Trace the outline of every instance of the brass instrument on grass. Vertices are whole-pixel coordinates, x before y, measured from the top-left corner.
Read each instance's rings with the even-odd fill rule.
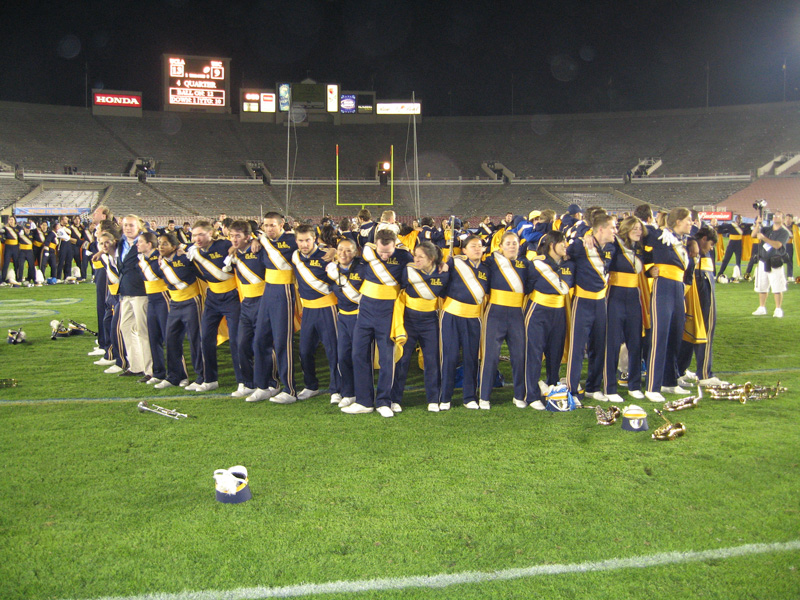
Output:
[[[150,405],[145,401],[141,401],[137,404],[139,412],[150,412],[171,418],[178,420],[181,418],[187,418],[190,416],[172,409],[167,409],[157,405]]]
[[[611,425],[616,422],[617,418],[622,414],[620,410],[616,405],[611,405],[608,410],[604,410],[601,406],[584,405],[583,408],[594,409],[596,414],[597,424],[602,425]]]
[[[720,399],[737,400],[744,405],[749,400],[754,400],[771,399],[776,397],[781,393],[787,391],[787,388],[781,386],[779,380],[775,386],[754,385],[750,381],[742,385],[732,384],[728,384],[716,386],[708,386],[706,389],[712,399]]]
[[[753,400],[769,399],[777,397],[780,393],[788,391],[786,387],[781,387],[779,379],[774,387],[766,386],[753,385],[747,398]]]
[[[714,386],[709,386],[705,388],[709,394],[709,398],[721,400],[737,400],[742,404],[746,403],[748,396],[753,388],[752,383],[748,382],[744,384],[725,384]]]
[[[76,322],[75,320],[69,319],[69,323],[74,326],[75,329],[79,329],[97,337],[98,333],[90,329],[84,324]]]
[[[6,378],[4,379],[0,379],[0,388],[4,388],[15,387],[18,385],[18,380],[13,378]]]
[[[696,407],[703,396],[702,392],[702,388],[698,387],[698,392],[696,396],[691,396],[665,403],[664,406],[664,410],[671,412],[688,409]]]
[[[655,413],[659,415],[665,422],[665,424],[656,429],[651,436],[653,439],[665,441],[670,441],[685,434],[686,429],[683,423],[671,423],[658,409],[654,409]]]

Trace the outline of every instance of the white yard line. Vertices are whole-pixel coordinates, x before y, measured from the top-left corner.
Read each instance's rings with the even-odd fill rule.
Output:
[[[317,584],[302,584],[280,587],[255,587],[224,590],[189,591],[175,593],[159,593],[122,597],[106,597],[95,600],[257,600],[271,598],[284,598],[328,594],[349,594],[413,588],[442,588],[455,585],[470,584],[563,574],[611,571],[628,568],[642,568],[725,559],[768,553],[795,551],[800,550],[800,539],[790,542],[767,544],[755,544],[701,551],[672,552],[580,563],[543,565],[490,572],[465,572],[449,574],[332,582]]]

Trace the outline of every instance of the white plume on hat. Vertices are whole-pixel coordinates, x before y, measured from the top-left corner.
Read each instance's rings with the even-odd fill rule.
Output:
[[[238,485],[238,481],[236,477],[226,469],[219,469],[215,471],[213,476],[216,483],[216,488],[219,492],[230,495],[235,494]]]

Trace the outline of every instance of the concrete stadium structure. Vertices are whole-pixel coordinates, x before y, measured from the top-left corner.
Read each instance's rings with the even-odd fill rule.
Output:
[[[288,131],[283,125],[239,122],[238,115],[203,115],[145,112],[142,118],[100,117],[83,108],[0,102],[0,205],[5,211],[54,197],[100,199],[118,214],[130,212],[157,217],[188,217],[221,213],[252,217],[269,210],[287,210],[293,216],[318,217],[325,212],[338,216],[351,215],[363,205],[373,207],[390,202],[390,188],[379,184],[374,165],[389,158],[389,146],[394,146],[394,208],[401,216],[414,214],[411,128],[407,125],[335,125],[324,123],[302,123]],[[562,212],[571,203],[598,204],[618,213],[645,201],[660,207],[722,205],[759,183],[772,207],[798,211],[797,198],[786,192],[788,184],[764,185],[770,180],[795,180],[794,151],[800,156],[800,102],[701,109],[595,114],[468,118],[425,118],[417,124],[421,214],[435,216],[455,214],[470,218],[547,208]],[[336,206],[335,146],[339,145],[339,199],[354,206]],[[150,174],[138,179],[136,165],[144,158],[152,163]],[[268,186],[250,166],[263,165]],[[287,137],[289,144],[289,177],[287,182]],[[776,199],[767,197],[775,187]]]

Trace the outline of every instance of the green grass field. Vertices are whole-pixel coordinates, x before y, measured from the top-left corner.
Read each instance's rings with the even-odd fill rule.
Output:
[[[784,302],[785,319],[750,316],[758,302],[750,284],[718,286],[718,325],[714,362],[721,379],[787,385],[789,392],[775,399],[746,403],[703,400],[698,408],[668,415],[687,426],[687,435],[672,442],[654,442],[648,434],[597,425],[591,409],[559,414],[515,409],[510,388],[494,390],[492,411],[426,412],[420,372],[413,366],[404,412],[391,420],[374,415],[345,415],[329,404],[327,394],[295,405],[251,404],[227,396],[235,388],[226,345],[222,347],[221,393],[199,397],[176,389],[162,391],[102,372],[86,354],[94,341],[89,336],[50,341],[49,320],[71,318],[95,328],[93,285],[0,290],[0,327],[23,326],[31,343],[18,346],[0,344],[0,378],[17,378],[19,386],[0,390],[0,465],[6,474],[0,490],[0,597],[9,599],[180,598],[256,598],[313,592],[288,585],[346,583],[318,588],[325,598],[636,598],[662,596],[717,598],[800,598],[800,545],[786,546],[800,539],[800,393],[800,286],[791,285]],[[253,499],[237,506],[215,502],[212,471],[237,464],[248,466]],[[198,417],[180,422],[136,410],[141,398]],[[683,558],[648,567],[647,557],[720,549],[719,557]],[[785,544],[770,551],[739,555],[731,549],[753,544]],[[662,424],[651,403],[642,401],[652,430]],[[432,575],[430,582],[398,579]]]

